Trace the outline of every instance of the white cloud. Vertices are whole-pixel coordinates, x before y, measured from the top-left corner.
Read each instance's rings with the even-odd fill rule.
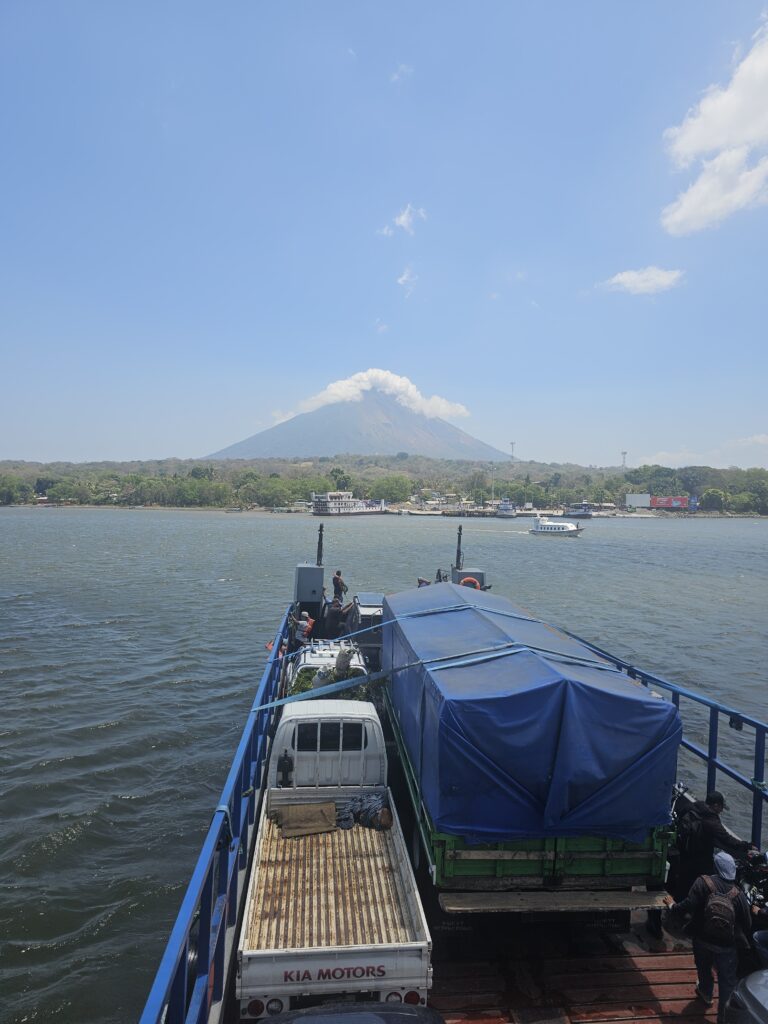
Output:
[[[608,280],[603,282],[603,286],[613,290],[625,291],[635,295],[644,294],[654,294],[661,291],[666,291],[680,283],[684,272],[680,270],[666,270],[653,266],[638,270],[629,270],[618,273]]]
[[[730,81],[725,87],[714,85],[709,87],[696,107],[690,110],[681,124],[667,129],[665,135],[672,160],[680,168],[687,168],[699,163],[698,178],[662,211],[662,224],[670,234],[683,235],[715,225],[736,211],[768,202],[768,26],[763,26],[755,35],[752,48],[737,64]]]
[[[425,209],[421,208],[417,208],[408,203],[394,218],[391,224],[387,224],[383,227],[376,230],[376,234],[387,237],[391,237],[394,233],[394,228],[392,225],[401,229],[410,235],[414,235],[414,222],[417,220],[427,220],[427,215]]]
[[[413,291],[418,278],[413,272],[411,267],[407,266],[402,273],[397,279],[397,284],[404,288],[406,297],[409,297]]]
[[[470,415],[466,407],[438,396],[425,397],[407,377],[397,375],[387,370],[371,368],[330,384],[323,391],[301,403],[300,412],[308,412],[336,402],[361,401],[365,392],[374,389],[392,396],[404,407],[432,418],[437,417],[457,417]]]
[[[768,446],[768,434],[763,433],[744,438],[739,439],[734,442],[735,445],[740,446],[746,446],[759,445]]]
[[[750,154],[746,147],[725,150],[710,161],[703,161],[703,169],[695,182],[672,203],[662,210],[662,225],[671,235],[684,235],[716,225],[732,214],[744,208],[768,202],[768,156],[764,157],[751,167],[747,164]]]
[[[661,465],[673,468],[695,465],[711,464],[706,462],[706,458],[703,454],[694,452],[684,447],[676,451],[658,451],[652,454],[641,455],[637,461],[639,465]]]
[[[411,77],[414,73],[413,68],[405,64],[400,64],[396,70],[390,75],[390,82],[397,84]]]
[[[426,220],[426,211],[422,208],[415,208],[409,202],[404,209],[394,218],[394,224],[402,229],[412,236],[414,233],[414,219]]]

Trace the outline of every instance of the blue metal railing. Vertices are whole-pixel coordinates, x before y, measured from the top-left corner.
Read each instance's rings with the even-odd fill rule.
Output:
[[[268,753],[270,710],[257,710],[277,696],[281,672],[280,640],[287,626],[284,617],[257,690],[248,719],[220,798],[141,1017],[139,1024],[201,1024],[211,1018],[216,1003],[222,1004],[249,853],[249,847],[261,794],[262,772]]]
[[[718,770],[751,793],[752,803],[751,842],[757,847],[761,847],[764,804],[768,801],[768,786],[765,775],[766,735],[768,731],[768,724],[717,701],[674,684],[663,678],[643,671],[565,629],[561,631],[618,667],[626,671],[629,676],[647,686],[652,685],[668,692],[670,701],[680,710],[682,699],[708,709],[708,736],[706,749],[685,735],[685,721],[682,746],[707,764],[707,793],[715,790]],[[729,727],[741,733],[745,727],[754,730],[753,765],[753,775],[748,777],[722,759],[718,751],[720,717],[727,718]]]
[[[261,796],[262,770],[268,754],[269,726],[274,707],[261,707],[277,699],[282,661],[278,654],[287,623],[284,617],[255,696],[243,735],[144,1009],[139,1024],[200,1024],[219,1017],[225,990],[252,833]],[[707,792],[715,789],[718,770],[752,793],[752,817],[751,842],[760,847],[764,805],[768,800],[765,766],[767,724],[720,703],[641,670],[567,630],[561,630],[644,685],[663,689],[679,710],[682,699],[710,710],[707,749],[684,735],[681,745],[707,764]],[[729,726],[740,733],[746,727],[754,731],[754,773],[751,779],[724,761],[718,751],[720,717],[727,716]]]

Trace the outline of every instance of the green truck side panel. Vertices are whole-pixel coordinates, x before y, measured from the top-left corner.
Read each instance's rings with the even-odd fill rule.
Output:
[[[653,888],[661,887],[665,880],[668,847],[671,833],[670,827],[662,826],[650,830],[644,842],[639,844],[601,837],[564,837],[544,839],[525,839],[487,844],[470,844],[461,838],[436,831],[421,801],[417,780],[411,766],[389,695],[385,689],[385,704],[397,745],[412,802],[417,814],[422,840],[434,869],[435,884],[439,887],[457,888],[463,883],[479,889],[485,879],[492,888],[494,881],[505,879],[508,887],[513,889],[517,878],[521,886],[530,886],[533,879],[542,879],[541,885],[553,884],[567,888],[569,883],[581,889],[589,888],[589,880],[594,879],[593,889],[609,888],[623,878],[627,884],[645,884]],[[519,854],[514,857],[502,857],[499,853]],[[485,850],[487,858],[480,856]]]

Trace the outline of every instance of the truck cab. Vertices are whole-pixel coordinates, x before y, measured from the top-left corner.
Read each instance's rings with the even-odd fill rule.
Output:
[[[284,710],[274,738],[267,780],[269,813],[275,807],[289,803],[337,800],[360,793],[361,787],[373,789],[387,786],[387,758],[382,728],[374,705],[369,702],[347,700],[317,699],[288,705]]]

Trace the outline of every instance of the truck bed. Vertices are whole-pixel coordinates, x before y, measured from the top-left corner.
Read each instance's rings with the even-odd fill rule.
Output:
[[[241,950],[275,950],[421,942],[429,940],[415,909],[420,906],[408,880],[411,871],[403,869],[403,859],[407,856],[397,821],[391,831],[379,832],[356,824],[352,829],[282,840],[279,827],[266,817],[262,822],[260,839],[255,856],[253,883],[246,910],[241,939]]]

